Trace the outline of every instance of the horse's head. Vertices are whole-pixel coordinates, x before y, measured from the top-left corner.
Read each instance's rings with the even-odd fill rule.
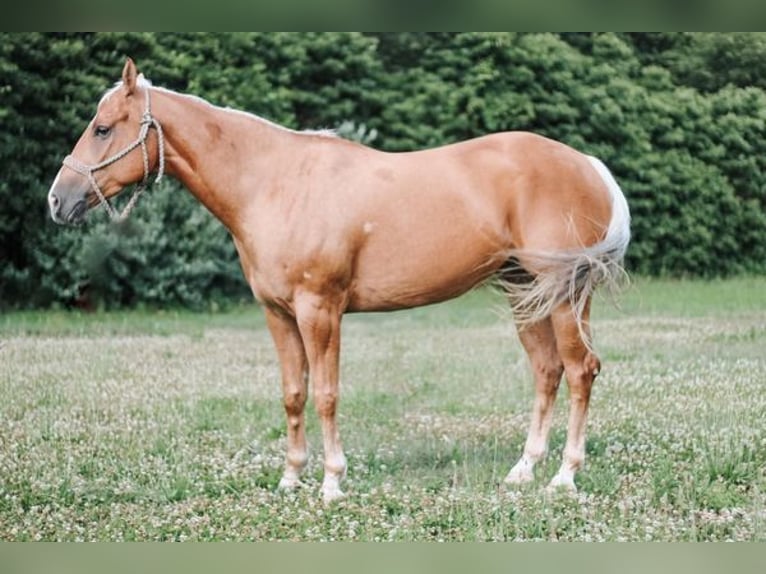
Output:
[[[122,72],[122,81],[104,95],[99,104],[95,116],[80,137],[70,155],[65,158],[48,194],[48,200],[52,219],[58,223],[78,224],[82,222],[88,209],[102,202],[113,219],[119,217],[106,200],[116,195],[126,186],[138,182],[145,186],[150,172],[156,167],[160,178],[164,167],[162,132],[160,125],[151,115],[149,83],[139,76],[135,65],[129,57]],[[150,127],[156,128],[158,138],[148,138]]]

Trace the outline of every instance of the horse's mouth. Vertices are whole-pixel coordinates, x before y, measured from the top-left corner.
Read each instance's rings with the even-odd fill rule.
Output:
[[[84,198],[76,203],[65,218],[66,223],[72,225],[81,225],[85,220],[85,216],[89,206]]]
[[[87,204],[87,209],[89,210],[99,205],[100,201],[96,194],[92,191],[88,191],[86,195],[85,200]]]

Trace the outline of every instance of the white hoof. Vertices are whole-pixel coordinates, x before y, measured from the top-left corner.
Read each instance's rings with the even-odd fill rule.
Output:
[[[278,486],[278,490],[285,491],[289,491],[294,490],[303,486],[303,484],[297,477],[293,477],[285,475],[280,480]]]
[[[534,463],[525,456],[523,456],[514,466],[507,475],[504,480],[504,484],[511,486],[519,486],[530,483],[534,480]]]
[[[575,494],[577,491],[573,478],[569,476],[564,476],[557,474],[549,483],[546,489],[548,493],[560,493]]]
[[[513,470],[510,471],[503,481],[503,484],[510,486],[522,486],[531,482],[535,479],[535,475],[531,472],[526,470],[517,472]]]
[[[337,486],[322,486],[322,492],[323,500],[324,504],[330,504],[334,502],[342,499],[346,496],[344,492]]]

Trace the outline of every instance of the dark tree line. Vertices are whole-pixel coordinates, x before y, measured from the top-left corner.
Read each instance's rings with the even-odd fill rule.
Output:
[[[47,217],[46,192],[63,158],[92,115],[99,97],[117,78],[127,54],[155,84],[204,97],[214,103],[241,108],[294,128],[339,128],[341,134],[393,152],[438,145],[494,131],[524,129],[548,135],[601,158],[613,169],[632,206],[634,239],[627,256],[629,269],[639,274],[707,277],[766,271],[766,34],[616,34],[416,33],[376,34],[333,33],[165,34],[141,33],[69,34],[4,34],[0,41],[0,307],[42,307],[70,303],[83,295],[106,306],[159,305],[205,306],[250,297],[226,231],[174,181],[165,184],[143,199],[129,222],[116,228],[97,212],[86,229],[57,228]]]

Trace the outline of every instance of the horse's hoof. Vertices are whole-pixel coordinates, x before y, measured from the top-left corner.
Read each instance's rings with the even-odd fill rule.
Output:
[[[277,489],[281,491],[290,491],[294,490],[303,486],[303,484],[297,477],[293,477],[283,476],[280,480]]]
[[[577,491],[573,478],[555,475],[546,488],[546,492],[550,494],[565,494],[574,495]]]
[[[534,479],[534,474],[532,470],[525,465],[518,465],[513,467],[503,481],[505,486],[516,487],[531,483]]]
[[[336,486],[329,487],[323,486],[322,491],[323,501],[325,505],[330,504],[336,501],[341,500],[347,495],[343,492],[340,488]]]

